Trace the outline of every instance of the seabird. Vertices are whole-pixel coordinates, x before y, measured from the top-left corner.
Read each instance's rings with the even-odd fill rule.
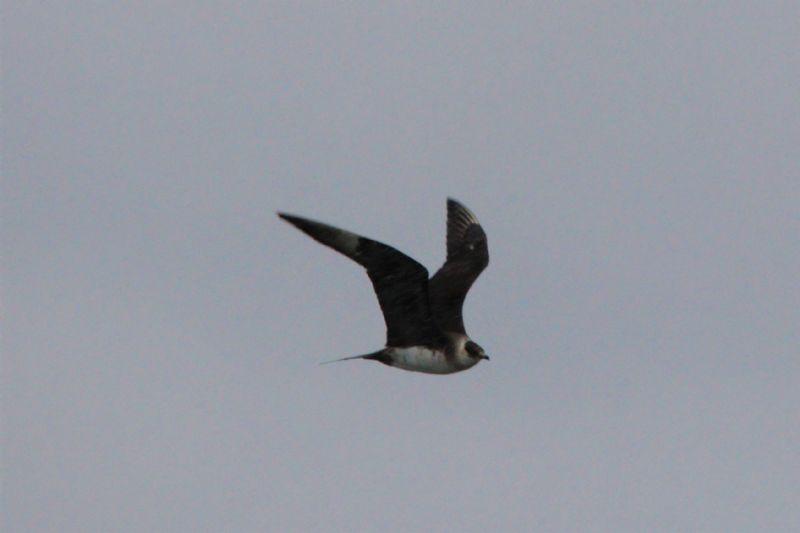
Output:
[[[279,212],[278,216],[319,242],[345,255],[365,268],[372,283],[382,311],[387,329],[386,346],[382,349],[372,353],[338,359],[334,362],[355,359],[372,360],[405,370],[436,374],[448,374],[468,369],[483,359],[489,359],[483,348],[469,338],[465,331],[462,315],[463,302],[471,285],[488,264],[489,258],[486,235],[477,218],[470,210],[450,197],[447,201],[447,255],[445,263],[430,280],[427,269],[417,261],[392,247],[339,228],[297,216]]]

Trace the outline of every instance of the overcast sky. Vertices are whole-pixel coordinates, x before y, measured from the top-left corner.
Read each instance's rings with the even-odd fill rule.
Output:
[[[800,9],[795,2],[557,2],[523,4],[270,2],[5,2],[3,12],[3,311],[3,532],[492,531],[798,531],[800,526]],[[369,280],[359,267],[278,220],[274,211],[285,209],[389,242],[435,271],[444,259],[446,196],[458,198],[478,215],[489,237],[491,262],[465,302],[466,330],[493,358],[461,374],[431,377],[361,361],[319,366],[319,362],[382,348],[386,331]]]

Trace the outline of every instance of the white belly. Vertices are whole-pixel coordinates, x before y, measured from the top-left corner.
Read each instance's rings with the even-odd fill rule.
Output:
[[[402,348],[392,348],[391,353],[393,364],[392,366],[406,370],[413,371],[436,374],[447,374],[460,371],[473,366],[472,364],[466,366],[456,361],[448,361],[443,351],[437,351],[422,347],[406,347]]]

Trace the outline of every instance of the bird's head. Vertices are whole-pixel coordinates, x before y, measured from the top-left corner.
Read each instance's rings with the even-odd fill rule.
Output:
[[[489,360],[489,356],[485,352],[483,348],[472,340],[468,340],[465,344],[464,348],[469,357],[475,360],[476,363],[482,359]]]

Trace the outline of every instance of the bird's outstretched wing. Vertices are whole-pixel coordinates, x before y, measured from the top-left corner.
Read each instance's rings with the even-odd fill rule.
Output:
[[[278,212],[279,217],[290,223],[314,239],[352,259],[364,267],[372,283],[382,311],[387,329],[387,345],[397,347],[419,345],[445,345],[446,339],[432,318],[428,294],[428,272],[425,267],[410,257],[387,245],[332,226],[297,216]]]
[[[447,257],[445,263],[430,280],[429,288],[431,307],[435,321],[443,331],[466,334],[461,313],[466,295],[473,283],[489,263],[489,256],[486,235],[474,213],[456,200],[449,198],[447,202]]]

